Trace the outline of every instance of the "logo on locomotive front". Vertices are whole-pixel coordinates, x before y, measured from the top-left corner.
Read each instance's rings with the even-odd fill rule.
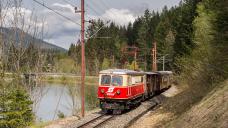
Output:
[[[113,92],[115,87],[109,87],[108,91],[106,92],[110,93]]]

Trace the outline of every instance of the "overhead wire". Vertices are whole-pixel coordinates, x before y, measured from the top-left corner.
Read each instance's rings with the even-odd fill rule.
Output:
[[[96,15],[99,15],[99,11],[98,13],[93,7],[86,3],[86,6],[96,13]]]
[[[112,13],[114,17],[118,17],[118,15],[114,12],[113,11],[109,5],[108,7],[108,3],[107,5],[103,0],[101,0],[101,3],[108,9],[110,9],[111,15]],[[125,17],[123,17],[124,21],[125,21],[129,20]],[[108,0],[105,1],[108,2]]]
[[[94,5],[96,5],[96,8],[100,10],[102,12],[106,10],[102,7],[104,6],[101,6],[92,0],[90,2]]]
[[[71,22],[77,25],[81,26],[81,24],[74,21],[68,17],[67,17],[60,13],[47,6],[43,3],[40,2],[36,0],[33,0],[33,1],[42,6],[50,10],[56,14]],[[74,5],[72,4],[68,2],[68,4]],[[80,32],[78,36],[80,37]],[[64,0],[65,2],[67,1],[65,0]]]
[[[77,7],[77,5],[68,1],[69,0],[61,0],[64,2],[72,6],[73,7]],[[94,18],[92,18],[88,15],[85,13],[85,15],[87,18],[92,20]]]
[[[86,39],[94,38],[94,36],[108,24],[109,24],[110,21],[105,20],[107,21],[107,22],[99,28],[98,27],[97,31],[93,32],[95,33],[93,34],[89,37]],[[86,6],[93,11],[94,11],[99,18],[100,19],[102,19],[101,15],[100,17],[99,15],[103,13],[99,13],[96,9],[92,8],[94,7],[92,6],[87,3],[85,3]],[[105,10],[102,8],[102,9],[98,7],[100,6],[97,6],[95,7],[100,9],[100,11],[101,11]],[[96,4],[92,1],[91,1],[93,5],[98,5]],[[100,37],[103,38],[112,38],[110,37]]]
[[[63,1],[68,4],[69,4],[74,7],[76,7],[76,4],[73,4],[67,0],[61,0]]]
[[[43,3],[40,2],[36,0],[33,0],[33,1],[42,6],[50,10],[60,16],[64,18],[69,21],[71,21],[71,22],[80,26],[81,26],[81,24],[74,21],[68,17],[65,16],[57,11],[56,11],[51,8],[47,6]]]
[[[97,9],[98,8],[101,12],[100,14],[104,13],[102,12],[104,11],[105,13],[106,9],[102,7],[104,7],[105,6],[101,6],[92,0],[91,1],[91,2],[94,6],[95,4]],[[108,19],[112,19],[111,18],[108,14]],[[102,19],[101,16],[100,19]],[[95,10],[94,8],[93,10]],[[105,20],[104,18],[103,20]],[[92,7],[92,6],[91,5],[91,7]],[[107,19],[106,18],[106,20],[107,20]]]
[[[86,3],[86,6],[91,10],[97,15],[98,19],[102,19],[102,20],[107,21],[107,19],[104,19],[101,17],[101,15],[105,9],[104,8],[100,8],[100,6],[96,4],[96,3],[91,0],[90,3],[92,4]],[[96,9],[92,6],[93,5],[97,6],[96,7]]]

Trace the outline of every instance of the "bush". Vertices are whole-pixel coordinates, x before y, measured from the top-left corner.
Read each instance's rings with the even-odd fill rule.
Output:
[[[64,118],[65,116],[63,112],[59,111],[58,110],[58,115],[57,113],[58,118]]]
[[[5,88],[0,86],[1,87],[0,96],[0,128],[24,128],[27,126],[31,125],[34,120],[34,115],[32,111],[32,102],[29,97],[29,96],[24,90],[20,89],[13,89]]]

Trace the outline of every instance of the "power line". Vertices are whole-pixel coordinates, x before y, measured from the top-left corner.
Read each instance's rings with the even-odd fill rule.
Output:
[[[106,9],[102,7],[105,7],[100,5],[101,4],[98,4],[92,0],[91,1],[91,3],[94,5],[96,5],[96,8],[99,8],[101,12],[100,14],[104,13],[102,12],[104,11],[105,13]],[[112,19],[112,17],[108,15],[107,14],[108,18],[108,19]],[[97,10],[90,8],[94,11],[95,11]],[[107,9],[108,9],[108,8],[107,7]],[[99,15],[99,14],[98,13],[98,15]],[[100,17],[100,19],[101,19],[101,18]]]
[[[70,2],[71,1],[65,0],[61,0],[63,1],[68,4],[69,4],[74,7],[77,7],[77,5]],[[94,18],[89,17],[91,16],[86,15],[87,18],[92,19]]]
[[[101,0],[101,2],[108,10],[110,7],[106,5],[106,3]]]
[[[101,18],[101,16],[100,16],[102,13],[103,9],[99,8],[100,7],[98,6],[95,7],[100,9],[99,10],[99,11],[95,9],[94,8],[94,7],[86,3],[86,6],[90,9],[97,15],[100,20]],[[92,1],[91,1],[93,5],[97,5]]]
[[[98,15],[100,14],[92,7],[88,4],[86,4],[86,6],[96,13]]]
[[[67,0],[61,0],[63,1],[68,4],[69,4],[73,7],[77,7],[77,5],[72,3]],[[86,15],[86,17],[92,20],[92,18],[90,16]]]
[[[101,6],[92,0],[91,1],[91,3],[94,5],[96,5],[96,8],[99,8],[101,12],[106,10],[102,7],[104,6]]]
[[[68,4],[69,4],[74,7],[77,7],[77,5],[70,2],[71,1],[65,0],[61,0],[63,1]],[[85,15],[86,17],[92,20],[93,18],[92,19],[89,15]]]
[[[61,0],[69,4],[74,7],[77,7],[75,6],[77,5],[73,4],[67,0]]]
[[[106,10],[110,9],[110,11],[114,17],[118,17],[119,16],[115,13],[113,11],[109,5],[108,7],[108,3],[107,5],[103,0],[101,0],[101,3],[108,9]],[[125,17],[120,17],[124,20],[127,21],[129,20]],[[106,2],[108,2],[107,0]]]
[[[73,23],[77,24],[78,25],[82,25],[74,21],[68,17],[67,17],[60,13],[54,10],[47,6],[43,3],[40,2],[36,0],[33,0],[33,1],[46,8],[52,11],[58,15],[66,19],[67,20],[72,22]]]
[[[93,38],[103,27],[104,27],[108,24],[109,24],[110,21],[107,22],[107,23],[102,26],[92,35],[87,39]]]

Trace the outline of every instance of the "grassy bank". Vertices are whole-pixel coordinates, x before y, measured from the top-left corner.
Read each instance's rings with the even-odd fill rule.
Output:
[[[162,102],[161,106],[158,106],[156,110],[151,111],[142,118],[137,121],[131,128],[139,128],[137,127],[146,128],[150,127],[155,128],[212,128],[227,128],[228,124],[227,117],[228,119],[228,80],[217,84],[215,88],[209,88],[205,89],[201,88],[197,88],[189,87],[189,85],[183,83],[179,83],[179,84],[172,87],[163,94]]]
[[[51,123],[49,122],[40,122],[42,123],[35,124],[29,127],[32,128],[44,128],[44,127],[49,125]]]
[[[228,126],[228,120],[227,122],[228,116],[228,100],[227,102],[228,96],[228,80],[226,80],[226,81],[220,84],[206,95],[202,98],[201,97],[199,101],[194,104],[189,104],[189,107],[186,107],[182,106],[188,111],[185,111],[179,114],[176,119],[167,124],[166,127],[171,128],[175,128],[179,127],[190,128],[194,127],[195,128],[216,128],[214,127],[224,128]],[[182,107],[177,107],[180,108]]]

